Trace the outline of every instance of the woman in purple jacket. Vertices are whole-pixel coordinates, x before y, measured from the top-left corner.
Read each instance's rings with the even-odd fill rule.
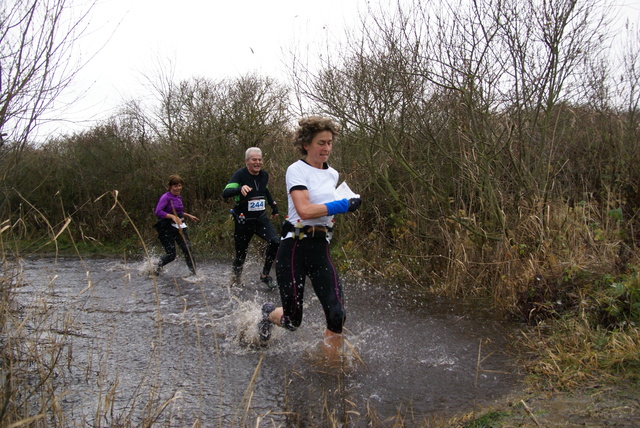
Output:
[[[185,217],[196,222],[200,220],[196,217],[183,211],[185,210],[182,202],[181,193],[184,183],[183,179],[177,175],[171,175],[169,178],[168,187],[169,191],[161,195],[155,209],[155,214],[158,220],[155,226],[158,233],[158,237],[166,252],[161,258],[155,273],[159,274],[165,265],[176,259],[176,242],[185,256],[186,263],[191,273],[196,275],[195,265],[188,236],[186,224],[184,222]]]

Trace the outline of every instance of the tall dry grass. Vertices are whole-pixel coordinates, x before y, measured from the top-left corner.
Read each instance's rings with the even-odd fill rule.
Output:
[[[40,427],[95,426],[125,427],[184,426],[184,420],[195,420],[190,426],[205,426],[198,415],[185,415],[179,404],[182,398],[179,389],[169,390],[158,383],[162,346],[163,326],[158,299],[158,284],[152,275],[155,296],[154,327],[149,333],[156,345],[151,348],[144,368],[140,373],[132,395],[123,395],[121,388],[122,375],[109,360],[117,357],[117,314],[113,319],[113,325],[101,331],[111,331],[106,337],[90,340],[85,359],[78,359],[78,349],[73,343],[81,334],[75,314],[84,304],[69,296],[70,301],[52,303],[52,296],[58,295],[54,261],[49,277],[27,279],[20,252],[8,250],[15,245],[11,227],[4,227],[0,236],[3,250],[2,300],[0,304],[0,362],[2,369],[0,396],[0,425],[10,427],[27,426]],[[256,413],[253,398],[257,380],[262,368],[264,356],[260,356],[244,394],[235,404],[235,409],[222,409],[223,402],[213,403],[202,391],[202,385],[216,380],[200,376],[200,409],[220,406],[220,417],[215,426],[281,426],[279,420],[286,419],[286,426],[316,426],[337,427],[357,423],[365,423],[371,427],[403,426],[440,427],[450,426],[444,418],[436,417],[426,420],[413,415],[410,404],[400,408],[395,416],[382,418],[370,402],[362,409],[348,398],[353,393],[345,390],[344,378],[349,373],[344,358],[328,366],[326,361],[317,361],[316,371],[335,376],[337,388],[330,397],[325,396],[322,414],[311,419],[293,410]],[[216,358],[220,380],[220,357],[214,313],[206,302],[208,293],[200,285],[207,312],[207,323],[195,323],[199,357]],[[79,388],[93,391],[91,403],[76,402],[82,407],[77,409],[65,399]],[[101,196],[108,199],[113,209],[125,212],[116,195],[111,193]],[[91,271],[86,271],[87,286],[79,295],[90,294],[94,285]],[[203,329],[209,329],[205,336],[213,338],[215,356],[210,355],[210,346],[205,349]],[[352,355],[356,364],[365,364],[347,340],[345,351]],[[71,232],[65,228],[49,233],[49,239],[59,239],[62,234]],[[286,385],[296,373],[288,373],[284,378],[285,402],[289,401]],[[83,265],[83,256],[80,249],[76,247],[79,270]],[[146,259],[150,262],[149,251],[142,241]],[[218,382],[221,401],[224,394],[222,382]],[[122,286],[125,291],[129,285],[125,274]],[[223,422],[222,415],[234,414],[230,420]],[[141,238],[133,221],[131,231]],[[336,399],[342,404],[335,406]]]
[[[295,66],[292,90],[307,105],[301,110],[330,115],[343,127],[330,161],[365,202],[356,214],[338,219],[332,255],[343,270],[372,278],[390,278],[426,293],[459,297],[490,296],[495,307],[520,320],[541,326],[589,313],[590,340],[582,342],[586,353],[602,333],[634,336],[628,328],[634,320],[633,309],[623,304],[634,296],[633,282],[624,278],[637,268],[638,213],[640,209],[636,51],[631,43],[622,78],[598,66],[607,35],[590,2],[563,10],[547,10],[531,1],[509,5],[487,1],[468,9],[462,1],[437,12],[418,1],[406,9],[398,3],[397,13],[372,15],[360,33],[354,31],[349,50],[334,52],[316,71]],[[131,104],[105,123],[75,135],[57,138],[37,147],[24,147],[20,168],[13,169],[2,184],[2,214],[25,248],[59,250],[64,246],[73,252],[114,250],[137,255],[154,239],[152,210],[169,173],[179,173],[188,181],[183,194],[202,220],[191,236],[197,256],[231,251],[228,210],[219,195],[249,146],[261,146],[271,178],[270,188],[283,207],[286,196],[284,176],[287,167],[297,156],[289,141],[294,108],[286,103],[289,89],[270,79],[250,75],[234,80],[212,81],[196,78],[180,82],[160,82],[156,88],[159,105],[150,112]],[[111,208],[112,201],[98,196],[116,190],[128,214]],[[623,284],[620,296],[608,293],[613,284]],[[546,35],[553,29],[554,37],[529,38],[530,34]],[[530,19],[530,13],[545,13],[545,19]],[[434,43],[424,43],[421,34],[431,34]],[[139,236],[132,232],[131,224],[139,225]],[[478,22],[490,31],[476,32]],[[553,40],[554,46],[544,46],[544,40]]]

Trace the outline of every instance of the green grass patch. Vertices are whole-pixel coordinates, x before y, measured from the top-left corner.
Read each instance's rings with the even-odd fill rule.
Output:
[[[463,428],[492,428],[501,426],[498,422],[511,415],[507,412],[499,411],[491,411],[484,414],[478,418],[465,424]]]

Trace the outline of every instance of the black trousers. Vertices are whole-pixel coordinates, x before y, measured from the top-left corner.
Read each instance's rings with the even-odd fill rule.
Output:
[[[254,234],[265,240],[268,246],[265,252],[265,260],[262,273],[267,276],[270,271],[278,250],[280,239],[273,225],[266,214],[264,214],[254,220],[244,220],[244,223],[238,222],[236,217],[234,232],[235,254],[235,258],[233,262],[234,273],[238,274],[242,272],[242,268],[245,262],[249,245]]]
[[[305,279],[309,276],[314,291],[320,302],[325,315],[327,329],[338,334],[342,333],[343,327],[346,317],[341,281],[330,257],[329,244],[324,237],[318,237],[312,238],[306,237],[301,240],[290,238],[282,240],[277,256],[276,263],[277,281],[283,306],[282,326],[290,330],[295,330],[301,325],[304,305]]]
[[[158,237],[165,250],[166,254],[162,256],[159,263],[159,268],[175,260],[177,255],[176,244],[181,250],[184,255],[186,263],[190,271],[195,274],[195,264],[192,253],[190,241],[188,237],[188,233],[186,228],[180,229],[180,230],[172,226],[170,220],[159,220],[155,226],[158,232]]]

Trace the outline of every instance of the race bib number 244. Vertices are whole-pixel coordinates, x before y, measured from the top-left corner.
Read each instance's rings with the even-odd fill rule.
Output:
[[[248,210],[251,211],[261,211],[265,210],[266,206],[265,199],[255,199],[257,200],[252,200],[248,201]]]

